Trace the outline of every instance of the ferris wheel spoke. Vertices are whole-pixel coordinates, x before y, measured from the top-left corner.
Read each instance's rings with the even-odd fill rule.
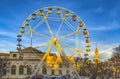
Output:
[[[43,43],[35,47],[36,48],[40,48],[46,46],[50,44],[50,42],[47,42]]]
[[[60,21],[61,19],[61,18],[49,17],[46,18],[49,20],[56,21]]]
[[[30,47],[32,47],[32,32],[30,35]]]
[[[48,17],[48,11],[45,16],[46,17]]]
[[[28,31],[26,32],[26,31],[20,35],[26,35],[31,33]]]
[[[60,15],[62,20],[62,21],[60,25],[59,26],[58,30],[56,34],[56,36],[57,38],[60,31],[64,21],[64,17],[62,11]]]
[[[72,49],[70,50],[75,51],[72,53],[77,54],[75,53],[80,53],[85,47],[84,46],[80,48],[74,48],[71,46],[62,42],[60,42],[62,45],[66,47]]]
[[[79,41],[78,36],[78,34],[75,34],[76,44],[76,48],[78,48]]]
[[[56,34],[56,36],[57,38],[60,31],[63,24],[63,20],[60,25]]]
[[[75,34],[76,32],[77,31],[70,33],[63,36],[59,37],[59,40],[69,37]]]
[[[39,22],[34,26],[33,30],[34,29],[35,30],[45,21],[43,20]]]
[[[64,16],[63,17],[63,13],[62,10],[60,15],[62,19]]]
[[[66,17],[64,16],[62,12],[61,11],[60,17],[61,15],[61,20],[64,21]]]
[[[34,32],[35,34],[40,36],[41,37],[46,38],[44,39],[49,39],[50,41],[51,38],[43,34],[37,32],[33,30],[33,34]]]
[[[76,49],[71,46],[62,42],[60,42],[60,44],[66,47],[72,49],[70,50],[75,51],[75,50]]]
[[[30,45],[32,48],[32,33],[33,31],[31,26],[29,26],[30,38]]]
[[[74,48],[67,44],[59,42],[62,43],[60,44],[68,48],[69,49],[71,49],[68,51],[73,51],[73,52],[70,57],[73,57],[76,53],[74,52],[78,52],[78,49],[76,48]],[[79,49],[79,51],[80,51],[80,50]]]
[[[70,57],[70,58],[75,56],[76,55],[80,57],[81,59],[81,53],[84,51],[82,51],[84,47],[81,48],[77,49],[75,49],[75,50]]]
[[[83,36],[84,36],[83,32],[81,30],[78,35]]]
[[[52,37],[54,37],[53,33],[47,20],[45,20],[47,26],[50,33]]]
[[[75,31],[75,28],[66,20],[63,22],[73,31]]]

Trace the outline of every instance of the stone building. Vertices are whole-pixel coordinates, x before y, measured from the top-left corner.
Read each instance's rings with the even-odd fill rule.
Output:
[[[38,50],[34,48],[30,47],[23,49],[21,54],[17,52],[11,52],[7,54],[0,53],[0,58],[4,58],[8,59],[7,64],[6,71],[4,72],[6,72],[2,77],[1,79],[25,79],[25,77],[29,76],[33,75],[32,74],[35,70],[37,66],[40,62],[45,53]],[[42,65],[39,67],[37,75],[38,74],[42,74],[51,76],[55,75],[53,76],[58,75],[58,76],[62,75],[65,75],[71,72],[72,72],[73,68],[72,70],[72,63],[66,64],[68,65],[64,65],[61,63],[59,63],[59,65],[57,69],[52,68],[54,67],[47,66],[45,60]],[[51,54],[50,55],[50,56],[54,56],[57,54],[53,53]]]

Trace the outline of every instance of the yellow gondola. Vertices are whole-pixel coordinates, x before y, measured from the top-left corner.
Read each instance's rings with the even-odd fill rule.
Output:
[[[40,16],[44,16],[44,10],[40,10]]]
[[[52,14],[52,8],[48,8],[48,14]]]
[[[65,16],[68,17],[69,17],[69,11],[66,11],[66,12]]]
[[[22,29],[21,28],[20,33],[24,33],[24,30]]]
[[[29,26],[29,20],[26,20],[25,23],[26,26]]]
[[[57,10],[57,14],[61,14],[61,12],[59,8]]]

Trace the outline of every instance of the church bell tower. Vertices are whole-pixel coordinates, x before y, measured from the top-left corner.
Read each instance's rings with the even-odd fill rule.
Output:
[[[99,52],[97,44],[96,45],[95,53],[93,54],[95,54],[94,57],[94,63],[99,64],[100,62]]]

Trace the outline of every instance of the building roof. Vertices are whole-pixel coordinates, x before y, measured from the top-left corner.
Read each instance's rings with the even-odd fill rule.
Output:
[[[2,59],[6,58],[5,59],[7,58],[8,59],[10,55],[9,53],[0,53],[0,58],[4,58]]]
[[[23,53],[37,53],[35,54],[45,53],[32,47],[28,47],[22,50]]]
[[[10,54],[8,53],[0,53],[0,56],[10,56]]]

